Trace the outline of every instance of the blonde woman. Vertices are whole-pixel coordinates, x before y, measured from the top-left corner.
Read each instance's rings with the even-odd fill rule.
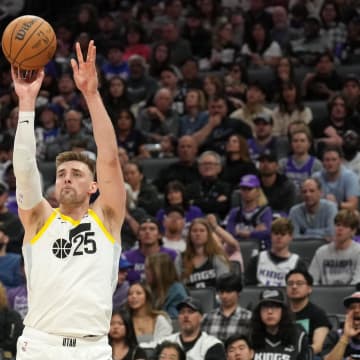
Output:
[[[131,285],[129,289],[128,296],[127,307],[131,315],[138,343],[154,341],[158,341],[172,333],[172,327],[170,319],[165,312],[161,311],[155,310],[153,306],[153,298],[151,290],[146,284],[138,282]]]
[[[222,247],[216,239],[214,238],[212,228],[208,220],[201,218],[197,218],[190,224],[187,240],[187,244],[185,252],[183,254],[183,266],[182,279],[188,287],[202,288],[209,287],[215,287],[217,278],[221,275],[230,271],[230,266],[227,255]]]
[[[154,308],[165,311],[171,318],[177,318],[178,314],[178,311],[176,307],[179,303],[187,297],[187,293],[185,287],[180,281],[173,261],[167,253],[156,253],[147,257],[145,263],[145,272],[146,280],[152,290],[154,298]]]
[[[255,175],[248,174],[242,177],[239,186],[240,188],[241,202],[240,206],[232,209],[229,213],[226,220],[226,230],[232,234],[239,241],[247,239],[256,239],[260,241],[261,248],[268,249],[270,246],[270,233],[272,218],[272,211],[262,190],[259,178]]]

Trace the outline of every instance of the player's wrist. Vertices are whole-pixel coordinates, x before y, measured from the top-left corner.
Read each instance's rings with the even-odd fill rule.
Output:
[[[34,99],[23,99],[19,98],[19,112],[34,112],[35,110],[35,106],[36,100]]]
[[[90,101],[94,99],[98,99],[101,98],[100,95],[99,91],[96,88],[96,91],[94,91],[87,93],[83,93],[83,95],[86,101]]]

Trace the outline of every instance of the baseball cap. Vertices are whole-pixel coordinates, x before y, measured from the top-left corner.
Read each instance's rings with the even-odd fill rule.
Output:
[[[353,303],[355,303],[360,302],[360,291],[356,291],[358,292],[355,292],[349,296],[344,298],[343,303],[346,308],[347,308]]]
[[[202,314],[203,312],[201,304],[199,300],[192,297],[187,297],[176,306],[177,310],[179,311],[184,307],[188,307]]]
[[[270,149],[266,149],[259,155],[258,159],[259,161],[263,160],[267,160],[275,162],[277,162],[277,154],[273,151]]]
[[[123,256],[120,257],[119,266],[119,270],[124,270],[130,268],[132,268],[134,265]]]
[[[158,228],[159,229],[161,228],[158,220],[154,217],[153,217],[150,216],[146,217],[140,220],[139,224],[141,225],[145,223],[154,223]]]
[[[261,121],[266,123],[269,124],[273,124],[273,120],[271,115],[263,112],[258,114],[253,118],[253,122],[256,123]]]
[[[352,81],[356,83],[359,87],[360,85],[360,80],[359,76],[354,73],[350,73],[346,75],[343,82],[343,85],[348,82]]]
[[[240,184],[239,182],[239,187],[243,187],[254,188],[260,187],[260,183],[259,178],[255,175],[250,174],[248,175],[244,175],[241,179]]]
[[[268,289],[264,290],[260,293],[259,300],[259,304],[268,303],[276,303],[285,306],[285,299],[282,291],[279,290],[274,288],[275,289]]]

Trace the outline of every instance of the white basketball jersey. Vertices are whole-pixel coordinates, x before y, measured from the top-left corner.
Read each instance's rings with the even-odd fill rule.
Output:
[[[51,334],[79,336],[97,335],[106,335],[109,330],[112,308],[112,295],[116,287],[121,246],[114,239],[93,210],[89,209],[80,222],[61,214],[55,210],[35,237],[27,244],[23,248],[28,291],[29,311],[24,321],[25,325]]]

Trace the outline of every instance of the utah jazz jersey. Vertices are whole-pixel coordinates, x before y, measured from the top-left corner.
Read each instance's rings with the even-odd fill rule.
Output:
[[[116,242],[93,210],[89,209],[80,221],[76,221],[62,214],[56,209],[33,239],[23,247],[28,291],[29,311],[24,321],[25,325],[52,334],[77,336],[81,337],[91,335],[104,335],[108,334],[112,308],[112,295],[117,282],[118,266],[121,249],[120,244]]]

